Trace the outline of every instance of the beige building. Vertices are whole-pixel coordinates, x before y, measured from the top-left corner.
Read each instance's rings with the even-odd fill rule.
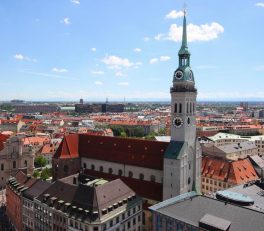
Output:
[[[202,146],[202,150],[203,154],[204,155],[221,158],[222,159],[231,160],[235,161],[240,159],[244,159],[248,156],[256,155],[258,153],[257,148],[255,144],[255,142],[249,141],[243,141],[245,142],[238,143],[234,143],[223,145],[216,145],[212,142],[203,144]]]
[[[14,174],[18,169],[24,169],[26,170],[28,174],[32,174],[34,169],[34,156],[35,151],[33,147],[30,145],[26,145],[25,146],[23,137],[19,136],[14,136],[8,139],[7,139],[5,143],[3,144],[3,148],[0,152],[0,187],[6,186],[6,182],[10,176]]]
[[[254,142],[257,147],[257,154],[260,156],[264,155],[264,135],[252,136],[242,136],[234,134],[224,133],[217,133],[216,135],[208,137],[208,140],[214,143],[215,146],[219,146],[237,143],[235,144],[241,143],[245,141],[249,141]]]

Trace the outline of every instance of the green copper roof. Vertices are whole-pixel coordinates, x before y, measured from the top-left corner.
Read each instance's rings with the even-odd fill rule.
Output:
[[[181,156],[185,146],[186,146],[186,142],[180,141],[170,141],[170,143],[165,152],[165,158],[172,159],[180,159]]]
[[[187,33],[186,18],[186,13],[184,13],[183,26],[182,42],[182,44],[178,54],[181,55],[185,55],[183,54],[190,55],[190,52],[188,51],[187,40]]]

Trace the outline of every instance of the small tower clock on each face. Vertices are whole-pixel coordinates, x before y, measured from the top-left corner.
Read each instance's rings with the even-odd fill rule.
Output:
[[[183,124],[183,119],[180,117],[175,117],[173,120],[173,124],[176,128],[180,128]]]

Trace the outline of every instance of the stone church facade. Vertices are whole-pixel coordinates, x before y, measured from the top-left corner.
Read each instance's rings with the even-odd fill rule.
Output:
[[[197,90],[195,86],[194,76],[190,66],[190,55],[187,45],[186,18],[184,15],[182,44],[179,53],[179,66],[174,73],[173,80],[173,85],[170,90],[171,96],[171,141],[167,142],[151,141],[139,139],[130,139],[115,137],[98,136],[83,134],[73,134],[66,136],[54,156],[52,161],[53,167],[53,176],[54,180],[82,171],[94,176],[111,179],[120,178],[133,190],[139,195],[146,199],[147,203],[152,204],[175,196],[190,191],[195,191],[200,192],[200,182],[201,149],[196,137],[196,122],[195,118]]]

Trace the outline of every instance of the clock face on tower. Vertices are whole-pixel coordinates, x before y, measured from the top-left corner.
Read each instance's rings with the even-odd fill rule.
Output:
[[[174,77],[179,80],[180,78],[181,80],[183,76],[183,72],[179,70],[175,72]]]
[[[183,119],[180,117],[175,117],[173,121],[173,125],[177,128],[181,127],[183,124]]]

